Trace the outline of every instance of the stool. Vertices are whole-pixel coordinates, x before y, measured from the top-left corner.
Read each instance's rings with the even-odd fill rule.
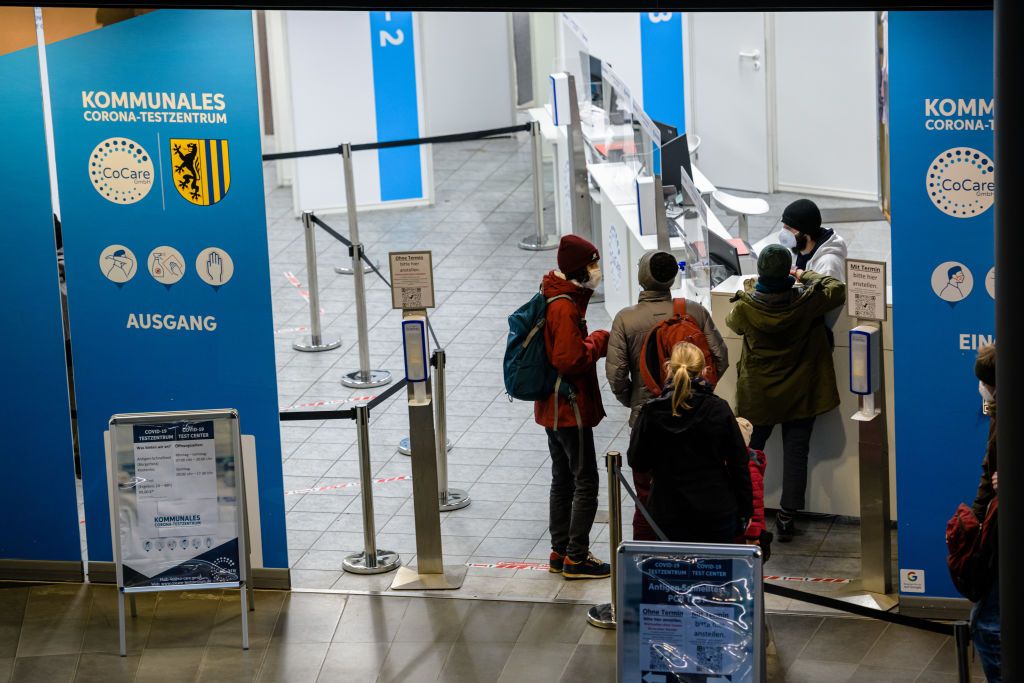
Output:
[[[748,217],[752,215],[763,215],[768,213],[770,207],[766,200],[759,198],[748,198],[732,195],[720,190],[715,190],[712,195],[715,204],[724,210],[728,216],[739,216],[739,238],[749,242],[748,229]]]

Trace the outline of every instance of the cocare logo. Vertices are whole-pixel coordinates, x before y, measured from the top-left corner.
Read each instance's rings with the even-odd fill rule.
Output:
[[[994,201],[995,182],[994,163],[989,156],[978,150],[967,147],[955,147],[947,150],[938,155],[929,166],[926,178],[926,189],[932,201],[939,210],[950,216],[958,218],[971,218],[982,214],[990,208]]]
[[[116,204],[129,204],[137,202],[144,198],[152,188],[154,180],[154,165],[148,152],[138,143],[123,137],[105,139],[95,147],[89,158],[89,177],[94,187],[105,199]]]

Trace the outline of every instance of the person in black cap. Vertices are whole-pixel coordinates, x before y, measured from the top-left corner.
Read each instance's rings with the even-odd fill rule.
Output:
[[[782,424],[783,448],[783,487],[780,511],[776,518],[776,529],[780,542],[790,541],[795,533],[794,517],[805,505],[809,448],[815,418],[837,407],[840,403],[829,339],[822,317],[843,305],[846,297],[846,285],[834,277],[807,270],[797,270],[798,276],[791,275],[792,257],[787,248],[771,243],[760,252],[757,264],[759,277],[752,291],[740,291],[732,300],[735,304],[725,323],[744,340],[737,369],[736,414],[755,425],[749,448],[762,451],[776,424]],[[795,288],[797,277],[804,286]]]
[[[795,270],[811,271],[845,281],[845,272],[847,253],[847,245],[844,239],[831,229],[823,228],[820,210],[814,202],[808,199],[799,199],[789,204],[784,211],[781,219],[783,226],[779,233],[779,240],[782,245],[792,250],[795,255]]]

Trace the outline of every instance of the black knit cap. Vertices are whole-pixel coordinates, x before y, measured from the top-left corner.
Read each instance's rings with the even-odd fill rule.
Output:
[[[784,225],[794,228],[815,240],[823,231],[821,214],[817,205],[809,199],[798,199],[787,206],[782,215],[782,221]]]

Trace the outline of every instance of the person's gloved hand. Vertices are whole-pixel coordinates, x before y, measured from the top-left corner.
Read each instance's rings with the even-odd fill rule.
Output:
[[[598,352],[598,357],[605,357],[607,353],[609,337],[610,336],[608,330],[596,330],[589,335],[589,339],[594,345]]]

